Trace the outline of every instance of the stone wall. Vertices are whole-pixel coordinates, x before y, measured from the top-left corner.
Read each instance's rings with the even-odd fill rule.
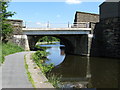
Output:
[[[78,24],[79,27],[79,24],[77,23],[82,22],[89,22],[89,28],[92,28],[92,31],[91,32],[92,34],[96,23],[99,22],[99,14],[88,13],[84,12],[79,12],[77,11],[75,15],[74,24]]]
[[[18,20],[12,19],[8,19],[8,21],[11,25],[12,24],[14,31],[13,30],[13,35],[22,35],[23,34],[22,30],[23,26],[23,20]]]
[[[22,32],[23,24],[23,20],[7,19],[9,20],[7,20],[9,24],[10,23],[13,27],[13,34],[12,32],[11,37],[8,38],[10,43],[11,42],[12,42],[16,44],[26,50],[29,50],[28,40],[27,35],[23,35],[23,30]]]
[[[103,2],[100,6],[100,20],[103,20],[107,18],[114,17],[118,17],[120,14],[119,15],[120,10],[119,12],[120,8],[120,3],[119,5],[120,1],[119,3],[117,2]]]
[[[99,22],[99,14],[88,13],[84,12],[79,12],[77,11],[75,15],[75,19],[74,22]]]
[[[29,45],[27,35],[13,35],[12,42],[23,48],[25,50],[29,50]]]
[[[100,56],[101,57],[102,56],[102,57],[114,57],[114,58],[120,58],[120,17],[119,14],[115,14],[115,13],[120,13],[117,10],[118,10],[116,7],[118,7],[118,6],[116,6],[110,9],[117,9],[117,10],[109,10],[106,12],[106,10],[109,6],[113,5],[114,6],[114,4],[116,5],[119,5],[120,6],[120,2],[119,2],[116,4],[116,2],[107,2],[109,4],[103,3],[100,7],[101,8],[101,15],[100,15],[101,17],[100,17],[100,22],[95,26],[95,30],[94,30],[94,37],[93,38],[92,48],[91,48],[91,56]],[[114,15],[112,11],[117,11],[117,12],[114,13]],[[109,14],[110,14],[111,11],[111,15],[109,15],[107,14],[108,12],[109,11]],[[107,5],[106,7],[105,5]],[[115,3],[113,4],[113,3]],[[104,14],[102,15],[102,14]],[[104,15],[104,17],[103,16]],[[117,16],[116,16],[117,15]],[[108,16],[108,17],[107,17]]]

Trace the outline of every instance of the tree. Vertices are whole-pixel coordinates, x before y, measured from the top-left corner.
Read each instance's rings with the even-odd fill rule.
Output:
[[[2,34],[1,32],[2,36],[2,41],[6,43],[8,41],[7,38],[7,36],[8,38],[11,33],[12,33],[13,29],[11,24],[9,23],[8,23],[7,19],[8,17],[12,17],[15,13],[16,12],[7,11],[8,6],[9,2],[10,1],[6,1],[4,2],[0,0],[0,25],[3,25],[1,26],[2,28]]]

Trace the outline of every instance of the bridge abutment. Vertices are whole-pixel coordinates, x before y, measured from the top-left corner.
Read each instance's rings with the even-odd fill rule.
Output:
[[[91,41],[92,37],[89,37],[89,34],[86,34],[82,35],[76,35],[64,36],[60,36],[64,38],[62,41],[64,42],[61,44],[64,44],[66,48],[65,49],[66,53],[69,54],[81,55],[85,56],[89,56],[90,52]],[[64,40],[65,38],[65,42]]]
[[[28,37],[29,48],[30,50],[34,50],[35,46],[38,41],[40,37],[41,36],[32,36],[28,35],[27,37]]]
[[[90,34],[85,34],[87,35],[81,35],[77,36],[74,42],[75,42],[74,47],[75,47],[74,50],[74,54],[86,56],[89,56],[90,54],[91,43],[92,37],[88,35]]]
[[[29,49],[29,44],[27,35],[13,35],[12,40],[12,42],[21,47],[25,50],[29,50],[30,48]]]

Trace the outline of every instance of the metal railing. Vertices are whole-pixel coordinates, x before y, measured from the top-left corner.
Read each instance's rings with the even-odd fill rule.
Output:
[[[49,23],[51,22],[43,23],[35,23],[29,22],[31,23],[26,23],[23,25],[27,28],[90,28],[91,27],[90,22],[79,22],[69,23],[71,22],[65,23]]]

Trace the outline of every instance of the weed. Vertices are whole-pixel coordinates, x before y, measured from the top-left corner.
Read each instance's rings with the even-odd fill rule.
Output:
[[[24,57],[24,63],[26,70],[28,78],[28,79],[32,84],[33,87],[35,87],[34,81],[31,76],[31,74],[28,69],[28,66],[26,62],[26,54]]]

